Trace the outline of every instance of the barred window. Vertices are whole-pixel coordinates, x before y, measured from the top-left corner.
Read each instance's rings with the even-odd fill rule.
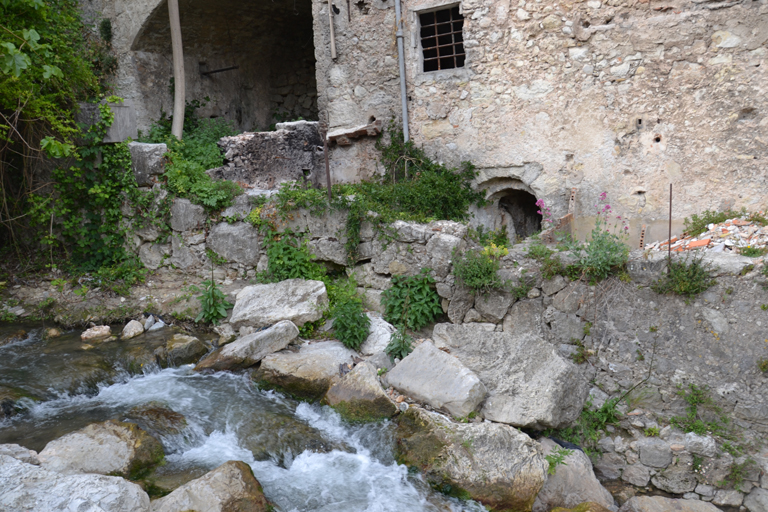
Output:
[[[457,7],[419,14],[419,18],[421,27],[420,31],[423,54],[423,71],[425,72],[464,67],[465,59],[462,30],[464,19]]]

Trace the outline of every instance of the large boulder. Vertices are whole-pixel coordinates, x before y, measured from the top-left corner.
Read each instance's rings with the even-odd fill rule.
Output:
[[[208,350],[204,343],[196,337],[182,334],[175,334],[171,339],[166,342],[166,345],[155,350],[155,355],[161,366],[166,367],[172,367],[187,364],[196,363]]]
[[[564,427],[574,421],[580,414],[589,391],[588,383],[575,366],[558,355],[554,346],[537,336],[523,332],[490,332],[474,325],[439,324],[434,327],[433,336],[436,346],[445,348],[468,368],[477,374],[488,390],[488,396],[482,408],[482,414],[487,419],[520,427],[540,429]]]
[[[321,281],[316,281],[297,279],[290,279],[278,283],[249,286],[242,289],[237,295],[230,323],[236,331],[244,326],[262,327],[268,326],[283,320],[289,320],[300,327],[309,322],[313,322],[320,319],[322,315],[322,309],[329,303],[325,286]]]
[[[150,498],[138,485],[119,477],[90,474],[63,475],[16,459],[6,455],[0,455],[0,510],[9,511],[77,511],[100,512],[148,512],[150,508]]]
[[[396,407],[383,390],[378,378],[376,369],[369,362],[363,362],[358,364],[338,382],[331,387],[325,397],[325,401],[347,419],[353,421],[374,421],[388,418],[394,415],[397,411]]]
[[[180,512],[184,511],[229,512],[265,512],[273,509],[264,496],[261,486],[254,476],[251,469],[246,463],[239,461],[230,461],[199,478],[186,483],[168,495],[152,502],[151,512]]]
[[[677,512],[719,512],[718,508],[710,503],[698,500],[672,499],[659,496],[635,496],[623,504],[618,512],[668,512],[672,511]]]
[[[268,386],[276,386],[297,397],[312,400],[320,399],[325,395],[331,386],[340,380],[340,365],[352,363],[352,357],[357,354],[336,340],[302,345],[298,351],[285,350],[271,354],[263,358],[259,369],[254,375],[254,379]]]
[[[133,479],[138,479],[164,460],[164,453],[161,443],[134,424],[111,420],[106,422],[93,424],[48,443],[38,457],[42,467],[47,470],[65,474],[89,473],[124,476]]]
[[[493,510],[522,512],[531,510],[535,499],[545,482],[548,465],[539,444],[511,426],[491,422],[473,423],[453,423],[445,417],[418,407],[410,407],[405,414],[401,415],[396,433],[396,454],[398,462],[420,469],[428,481],[435,487],[455,496],[476,499]]]
[[[248,223],[240,222],[232,224],[223,221],[212,228],[206,242],[207,247],[226,259],[243,265],[256,266],[260,257],[260,246],[258,230]]]
[[[196,367],[197,371],[208,369],[219,370],[232,370],[246,368],[256,364],[269,354],[282,350],[298,337],[299,329],[290,321],[284,320],[267,329],[244,336],[214,352],[201,361]]]
[[[590,459],[581,450],[571,450],[570,454],[565,457],[562,465],[554,467],[554,474],[549,475],[533,506],[533,512],[546,512],[555,507],[574,507],[585,502],[596,503],[606,508],[614,507],[614,500],[609,491],[602,486],[595,476]],[[542,438],[541,443],[545,456],[561,448],[554,442],[547,438]]]
[[[428,340],[419,345],[404,359],[385,375],[385,384],[395,388],[404,394],[438,409],[443,409],[457,417],[465,417],[476,410],[485,397],[487,389],[475,373],[468,369],[455,357],[438,349]]]

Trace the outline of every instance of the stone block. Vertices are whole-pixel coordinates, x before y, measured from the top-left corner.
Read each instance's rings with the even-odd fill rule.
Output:
[[[153,176],[161,175],[165,172],[164,156],[168,149],[166,144],[153,144],[132,142],[127,145],[131,154],[132,168],[136,181],[139,186],[151,186],[155,183],[152,179]]]
[[[656,438],[646,438],[637,442],[637,447],[639,454],[640,460],[644,465],[656,468],[666,468],[672,463],[672,452],[669,443],[663,440]]]
[[[171,208],[171,218],[170,223],[171,227],[174,231],[181,232],[192,230],[197,228],[203,224],[207,217],[203,206],[193,204],[187,199],[181,199],[177,198]]]
[[[241,222],[233,224],[222,222],[212,228],[207,240],[207,247],[227,260],[249,266],[256,266],[260,257],[260,242],[258,230],[250,224]]]

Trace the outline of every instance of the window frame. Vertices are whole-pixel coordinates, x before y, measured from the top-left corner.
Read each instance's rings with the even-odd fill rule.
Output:
[[[415,59],[417,66],[416,73],[420,76],[438,78],[465,77],[469,72],[469,60],[466,48],[465,31],[467,19],[463,14],[460,2],[445,3],[435,4],[412,10],[413,29],[412,34],[412,47],[418,55],[418,59]],[[439,69],[428,71],[424,71],[424,48],[422,43],[421,30],[422,26],[421,21],[421,15],[446,10],[450,10],[458,7],[459,13],[463,18],[462,29],[462,47],[464,51],[464,61],[462,66],[445,69]]]

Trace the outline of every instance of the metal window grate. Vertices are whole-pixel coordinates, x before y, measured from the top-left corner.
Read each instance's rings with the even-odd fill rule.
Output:
[[[463,67],[465,62],[465,55],[462,30],[464,19],[457,7],[419,14],[421,29],[420,33],[423,52],[423,71],[425,72]]]

